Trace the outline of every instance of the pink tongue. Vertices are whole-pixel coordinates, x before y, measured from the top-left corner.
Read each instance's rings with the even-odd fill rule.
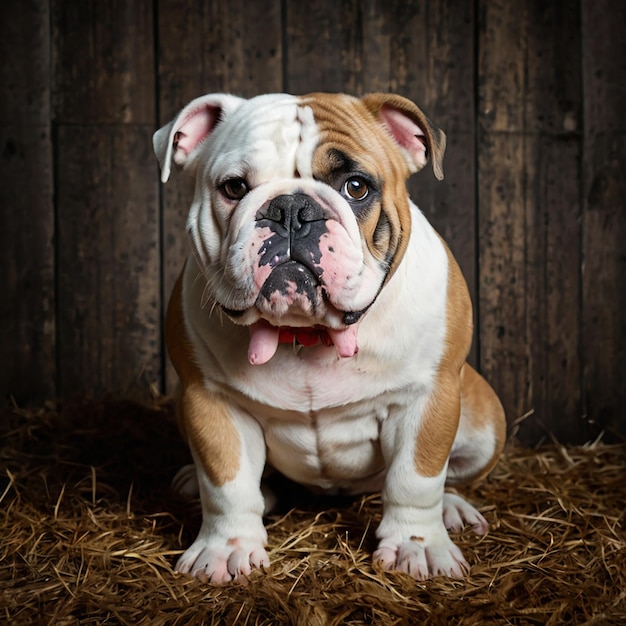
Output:
[[[278,348],[279,336],[279,328],[271,325],[266,320],[260,320],[249,327],[250,339],[248,351],[248,358],[251,365],[261,365],[269,361],[273,356]]]
[[[341,330],[327,329],[328,334],[336,348],[339,356],[342,357],[351,357],[357,355],[359,348],[358,349],[357,337],[358,323]]]
[[[279,342],[280,328],[270,325],[266,320],[260,320],[249,327],[250,340],[248,351],[248,358],[251,365],[261,365],[266,363],[273,357],[277,350]],[[358,323],[352,325],[345,329],[335,330],[330,328],[326,330],[340,357],[352,357],[358,353],[357,333]]]

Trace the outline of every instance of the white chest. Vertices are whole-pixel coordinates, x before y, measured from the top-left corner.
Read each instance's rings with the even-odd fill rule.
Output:
[[[337,488],[352,491],[368,491],[368,479],[383,471],[385,466],[379,440],[382,423],[389,418],[390,406],[397,413],[402,405],[410,402],[411,395],[418,389],[415,372],[406,367],[397,369],[392,362],[383,367],[374,359],[368,358],[366,349],[351,359],[337,359],[333,348],[307,349],[295,354],[290,346],[281,346],[280,351],[267,367],[247,367],[229,374],[232,401],[255,419],[263,428],[268,463],[295,481],[331,490]]]

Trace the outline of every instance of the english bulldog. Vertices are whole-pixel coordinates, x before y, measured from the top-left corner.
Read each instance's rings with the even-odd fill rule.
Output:
[[[407,195],[406,179],[430,160],[436,179],[442,179],[445,136],[414,103],[398,95],[375,93],[358,99],[344,94],[316,93],[302,96],[275,94],[246,99],[226,94],[210,94],[193,100],[168,124],[155,133],[153,141],[165,183],[175,163],[195,179],[195,192],[187,223],[191,251],[171,295],[166,318],[166,345],[179,379],[177,414],[194,462],[174,479],[182,493],[199,492],[203,518],[197,538],[178,560],[176,570],[218,584],[249,575],[254,568],[269,566],[263,518],[266,502],[261,484],[266,465],[319,492],[350,494],[382,491],[383,512],[372,561],[387,570],[400,570],[420,580],[435,576],[463,577],[469,565],[447,533],[470,525],[477,534],[487,533],[488,521],[470,504],[444,487],[483,476],[494,466],[505,441],[505,419],[501,403],[489,384],[466,361],[472,337],[472,307],[464,278],[448,247]]]

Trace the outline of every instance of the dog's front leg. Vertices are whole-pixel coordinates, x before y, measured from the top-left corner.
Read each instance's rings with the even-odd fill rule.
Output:
[[[455,392],[458,387],[452,379],[452,388],[448,387],[446,395],[434,393],[418,398],[416,402],[389,415],[383,424],[381,432],[381,443],[388,469],[382,494],[384,511],[382,520],[377,530],[379,545],[374,554],[374,561],[385,569],[402,571],[419,580],[438,575],[461,577],[468,571],[469,567],[460,550],[450,539],[443,520],[444,490],[449,455],[458,423],[459,399]]]
[[[182,391],[178,406],[196,468],[202,511],[202,524],[196,539],[180,558],[176,566],[177,571],[191,574],[199,579],[219,584],[250,574],[252,568],[270,565],[265,548],[267,536],[262,519],[264,500],[259,487],[265,462],[265,443],[261,427],[252,417],[198,385],[193,385]]]

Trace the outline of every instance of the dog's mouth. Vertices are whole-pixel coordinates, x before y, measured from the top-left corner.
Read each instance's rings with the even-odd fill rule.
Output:
[[[280,343],[285,343],[310,347],[320,344],[327,347],[334,346],[339,356],[344,358],[355,356],[358,352],[357,334],[358,322],[342,329],[334,329],[320,326],[306,327],[274,326],[265,320],[261,319],[248,327],[250,336],[248,355],[249,362],[254,365],[261,365],[268,362],[275,354]]]

